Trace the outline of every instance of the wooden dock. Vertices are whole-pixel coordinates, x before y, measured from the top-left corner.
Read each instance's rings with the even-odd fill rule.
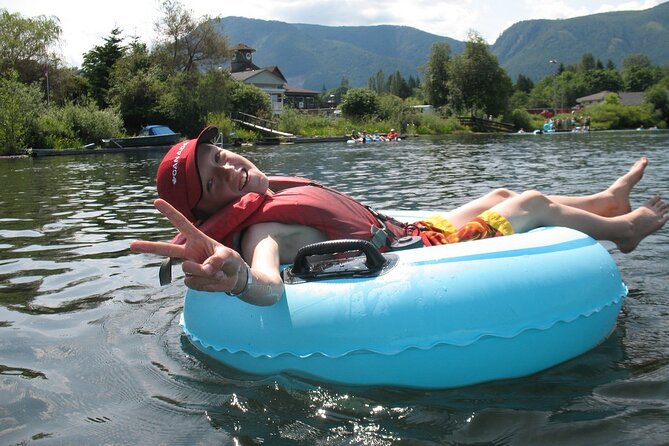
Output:
[[[98,147],[94,148],[64,149],[60,150],[52,149],[30,149],[27,151],[27,155],[34,157],[60,156],[73,155],[88,155],[103,154],[124,153],[128,153],[152,151],[157,151],[166,152],[173,146],[170,145],[166,146],[147,146],[129,147],[121,148],[117,147],[107,148],[102,148]]]
[[[295,135],[290,133],[284,132],[277,130],[278,125],[276,122],[269,120],[245,113],[237,112],[231,116],[232,121],[248,129],[256,131],[260,133],[267,138],[274,138],[286,140],[286,139],[295,138]]]
[[[475,117],[469,116],[471,117],[458,117],[460,124],[471,128],[476,131],[483,132],[502,132],[511,133],[517,131],[513,124],[482,118]]]

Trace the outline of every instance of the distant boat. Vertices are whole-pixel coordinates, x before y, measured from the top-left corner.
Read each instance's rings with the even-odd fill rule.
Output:
[[[147,147],[154,146],[170,146],[176,144],[181,138],[181,134],[173,132],[169,127],[162,125],[150,125],[141,129],[138,136],[133,137],[102,139],[102,147],[107,148]]]

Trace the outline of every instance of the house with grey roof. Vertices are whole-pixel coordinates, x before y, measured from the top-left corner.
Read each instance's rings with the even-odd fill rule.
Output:
[[[576,99],[576,102],[582,107],[586,107],[602,103],[609,94],[616,94],[624,105],[641,105],[644,101],[644,92],[613,92],[606,90]]]
[[[254,49],[240,42],[232,48],[233,54],[231,65],[231,76],[239,81],[256,86],[268,94],[272,105],[272,111],[274,115],[280,115],[285,105],[297,108],[312,108],[318,105],[317,97],[319,92],[296,87],[290,86],[285,77],[277,66],[261,68],[253,63],[253,57]]]

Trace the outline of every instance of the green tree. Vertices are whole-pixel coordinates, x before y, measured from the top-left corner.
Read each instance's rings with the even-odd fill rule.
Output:
[[[399,70],[389,76],[387,84],[388,86],[387,91],[390,93],[403,99],[405,99],[411,96],[413,92],[412,86],[411,88],[408,82],[404,79]]]
[[[411,92],[410,96],[415,95],[417,91],[418,90],[419,90],[421,86],[420,79],[417,77],[414,78],[411,74],[407,82],[410,93]]]
[[[657,84],[647,89],[644,95],[644,99],[646,103],[650,104],[659,118],[669,125],[669,95],[666,88],[659,84]]]
[[[330,100],[333,99],[335,104],[341,104],[342,99],[351,88],[350,82],[348,78],[342,77],[339,87],[326,91],[325,88],[320,96],[320,100],[321,104],[328,104],[325,106],[330,107]],[[331,98],[330,95],[335,96]]]
[[[594,57],[591,53],[586,53],[582,55],[581,64],[581,69],[585,71],[587,71],[592,70],[596,68],[596,65]]]
[[[534,85],[533,81],[529,77],[519,74],[515,83],[514,88],[517,91],[527,93],[531,92]]]
[[[424,87],[428,101],[432,105],[436,107],[442,107],[448,103],[449,89],[449,65],[451,48],[447,42],[435,42],[432,46],[428,62],[423,68],[424,74]]]
[[[523,91],[515,90],[509,99],[509,108],[510,110],[530,108],[529,103],[530,105],[530,99],[529,94]]]
[[[199,76],[197,87],[197,94],[198,100],[205,113],[228,113],[232,111],[230,102],[231,86],[234,81],[227,70],[210,70]]]
[[[158,99],[158,105],[157,109],[162,117],[163,122],[180,131],[188,135],[196,135],[205,125],[206,112],[195,93],[201,75],[197,72],[184,72],[170,77],[165,83],[162,93]]]
[[[271,104],[269,96],[262,90],[256,86],[243,83],[235,80],[230,83],[230,101],[231,111],[236,112],[241,112],[261,117],[267,118],[271,118]]]
[[[161,68],[154,63],[145,44],[135,41],[130,44],[126,55],[117,61],[112,70],[110,77],[110,86],[108,94],[108,100],[121,114],[126,130],[132,133],[136,133],[145,125],[151,123],[162,123],[163,116],[159,106],[161,96],[166,89],[165,81],[167,77]]]
[[[25,18],[17,13],[10,13],[4,9],[0,9],[0,74],[5,75],[12,70],[18,73],[18,79],[26,84],[41,80],[47,71],[49,64],[58,58],[54,50],[59,42],[61,29],[57,19],[53,17],[39,16],[32,18]]]
[[[653,66],[649,58],[643,54],[632,54],[623,59],[623,67],[622,74],[626,91],[644,91],[649,87],[658,82],[662,77],[661,69]]]
[[[155,25],[158,36],[158,44],[155,51],[161,58],[164,64],[176,72],[182,71],[186,72],[200,68],[216,68],[222,65],[229,56],[229,51],[227,39],[217,31],[215,25],[220,25],[221,18],[210,18],[206,16],[196,20],[191,10],[186,9],[178,0],[163,0],[161,7],[163,16],[159,18]]]
[[[355,88],[348,91],[342,100],[341,109],[344,116],[353,120],[361,120],[365,118],[371,118],[378,115],[380,108],[379,98],[377,94],[367,89],[359,88]]]
[[[71,94],[63,90],[66,85],[57,84],[69,73],[60,73],[58,66],[61,60],[57,51],[61,33],[61,28],[57,18],[53,17],[41,16],[26,18],[17,13],[10,13],[4,9],[0,9],[0,76],[6,76],[12,71],[18,74],[18,80],[26,84],[39,83],[48,105],[54,85],[59,93]]]
[[[87,100],[87,81],[79,74],[79,70],[75,67],[60,67],[56,65],[49,69],[49,91],[47,95],[48,103],[58,106],[62,106],[68,103],[85,103]]]
[[[379,70],[376,75],[372,76],[368,79],[368,88],[372,91],[377,92],[375,93],[381,94],[387,91],[387,81],[383,70]]]
[[[41,94],[37,86],[24,84],[19,81],[18,76],[15,72],[9,72],[0,78],[0,154],[15,154],[25,147],[26,139],[42,107]]]
[[[557,78],[556,82],[551,82],[546,84],[550,89],[557,88],[554,94],[558,101],[559,108],[570,107],[576,104],[576,99],[602,90],[595,87],[593,91],[593,85],[589,85],[586,78],[597,71],[589,72],[579,71],[575,69],[565,69]]]
[[[621,75],[616,70],[596,69],[592,69],[583,74],[584,81],[586,89],[589,93],[594,93],[605,90],[615,92],[622,91],[624,87]]]
[[[91,95],[100,108],[105,108],[109,105],[107,99],[107,93],[109,89],[111,72],[114,65],[124,54],[125,49],[122,45],[123,38],[120,36],[122,31],[118,28],[114,28],[111,32],[109,36],[104,39],[105,44],[96,46],[91,50],[84,54],[82,66],[82,76],[87,80]]]
[[[491,53],[485,40],[477,33],[472,31],[465,45],[464,52],[453,57],[449,65],[449,101],[452,108],[459,112],[468,111],[472,113],[481,112],[488,114],[498,115],[504,113],[508,104],[508,99],[512,91],[512,82],[504,70],[500,67],[496,57]]]

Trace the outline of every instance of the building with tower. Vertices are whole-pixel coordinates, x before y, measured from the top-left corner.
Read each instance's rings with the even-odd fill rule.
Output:
[[[233,54],[231,64],[231,76],[239,81],[256,86],[266,92],[270,97],[274,115],[280,115],[285,105],[301,109],[317,108],[319,106],[318,99],[319,92],[296,87],[289,86],[286,79],[277,66],[266,67],[262,68],[253,63],[253,54],[256,50],[240,42],[232,48]]]

